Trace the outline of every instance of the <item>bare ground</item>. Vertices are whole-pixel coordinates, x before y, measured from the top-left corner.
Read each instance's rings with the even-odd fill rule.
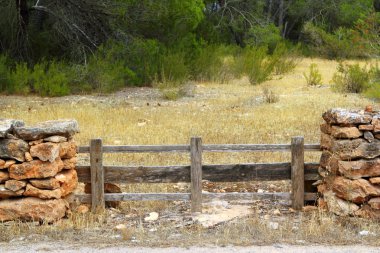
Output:
[[[107,245],[88,246],[84,245],[62,244],[57,245],[56,243],[50,242],[45,243],[21,244],[16,244],[0,245],[0,251],[10,253],[23,253],[46,252],[85,253],[122,253],[126,252],[131,253],[174,253],[178,252],[195,253],[225,253],[229,252],[244,253],[281,253],[285,252],[300,253],[308,252],[309,253],[375,253],[380,252],[379,247],[374,247],[362,245],[340,246],[320,246],[316,245],[304,246],[298,246],[283,244],[279,244],[268,246],[231,247],[233,246],[221,247],[200,247],[178,248],[173,247],[167,248],[154,248],[132,247],[115,247]]]

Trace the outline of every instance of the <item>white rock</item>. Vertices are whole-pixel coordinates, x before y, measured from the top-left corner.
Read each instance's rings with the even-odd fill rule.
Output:
[[[264,190],[263,189],[259,189],[258,188],[257,193],[264,193]]]
[[[269,224],[268,224],[270,229],[277,230],[279,227],[279,223],[275,222],[269,222]]]
[[[157,212],[152,212],[148,214],[150,215],[146,217],[145,216],[144,221],[156,221],[158,219],[159,215]]]
[[[376,234],[367,230],[363,230],[359,232],[359,235],[363,236],[367,236],[370,235],[375,236]]]
[[[119,225],[115,226],[115,229],[120,230],[124,230],[128,227],[124,224],[117,224]]]

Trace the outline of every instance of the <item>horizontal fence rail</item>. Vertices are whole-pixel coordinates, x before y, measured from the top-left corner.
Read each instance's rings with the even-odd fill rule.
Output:
[[[259,180],[262,181],[291,180],[291,163],[255,163],[253,164],[210,165],[202,165],[202,179],[214,182],[228,182],[251,181]],[[191,166],[140,166],[111,166],[103,165],[105,183],[187,183],[191,182],[190,175]],[[322,179],[318,173],[319,163],[305,163],[305,181]],[[85,166],[77,166],[78,177],[80,182],[91,182],[91,174],[90,165]]]
[[[103,208],[106,201],[138,201],[161,200],[171,201],[176,200],[191,201],[191,212],[201,212],[202,201],[219,200],[261,200],[265,199],[290,201],[294,209],[301,209],[305,201],[314,201],[318,198],[316,193],[304,192],[305,182],[312,182],[320,179],[318,172],[319,163],[304,163],[304,151],[320,151],[320,144],[304,144],[303,137],[292,137],[292,144],[203,144],[200,137],[192,137],[189,145],[143,145],[103,146],[101,139],[90,140],[90,146],[78,146],[78,153],[90,153],[90,165],[77,166],[78,180],[85,183],[91,183],[91,194],[82,194],[76,195],[77,200],[86,203],[91,203],[93,212]],[[103,164],[103,153],[161,153],[163,152],[190,153],[190,165],[156,166],[115,166]],[[202,152],[291,152],[292,162],[272,163],[258,163],[211,165],[202,164]],[[234,182],[257,181],[291,180],[292,188],[292,193],[283,192],[261,193],[251,192],[239,193],[235,192],[225,193],[208,193],[202,192],[202,180],[207,180],[211,182]],[[190,183],[191,193],[104,193],[104,183]]]
[[[209,144],[205,145],[201,145],[204,152],[258,152],[262,151],[267,152],[287,152],[291,151],[291,144],[228,144],[224,145],[214,144]],[[190,145],[146,145],[110,146],[106,145],[108,146],[103,146],[103,152],[106,153],[154,153],[175,152],[190,153]],[[319,144],[304,144],[304,151],[321,151]],[[78,153],[90,153],[90,146],[79,146],[78,149]]]
[[[164,201],[177,201],[181,200],[186,201],[191,201],[191,193],[105,193],[105,201],[155,201],[159,200]],[[232,192],[230,193],[202,193],[202,198],[207,201],[218,200],[232,201],[237,200],[250,200],[248,201],[257,200],[265,200],[263,199],[290,201],[291,199],[291,193],[275,192],[262,193],[246,192],[244,193]],[[76,196],[79,201],[85,203],[91,203],[91,194],[80,194]],[[313,201],[317,199],[317,193],[305,193],[304,197],[306,201]]]

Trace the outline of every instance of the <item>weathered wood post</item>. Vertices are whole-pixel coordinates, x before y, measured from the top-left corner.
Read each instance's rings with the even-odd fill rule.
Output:
[[[291,196],[292,204],[292,208],[296,210],[301,210],[304,205],[304,138],[299,136],[297,137],[293,137],[291,141],[291,170],[292,192]]]
[[[202,212],[202,141],[200,137],[192,137],[190,144],[191,166],[191,212],[193,213],[198,212]]]
[[[92,139],[90,142],[90,161],[91,183],[91,200],[92,205],[91,210],[93,213],[102,211],[105,207],[104,188],[104,179],[103,162],[102,139]]]

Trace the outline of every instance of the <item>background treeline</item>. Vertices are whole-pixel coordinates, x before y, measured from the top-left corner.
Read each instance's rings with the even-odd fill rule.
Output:
[[[179,88],[174,92],[179,93],[181,86],[189,80],[198,80],[223,82],[246,75],[252,84],[257,84],[290,70],[295,66],[295,54],[314,55],[330,58],[369,58],[378,57],[380,50],[379,28],[380,24],[380,0],[220,0],[216,1],[198,0],[22,0],[15,1],[0,0],[0,92],[14,94],[37,94],[45,96],[55,96],[87,92],[110,92],[126,86],[156,85],[163,88],[170,87]]]

